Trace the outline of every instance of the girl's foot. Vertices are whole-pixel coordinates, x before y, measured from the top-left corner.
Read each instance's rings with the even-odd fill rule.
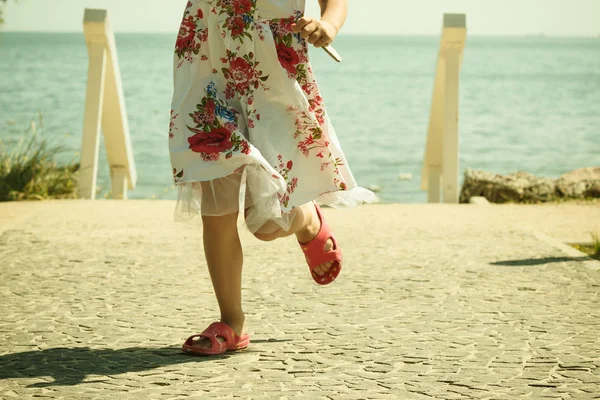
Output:
[[[314,203],[310,202],[301,206],[305,215],[309,215],[308,222],[305,227],[299,230],[296,234],[298,241],[302,244],[306,244],[312,241],[318,234],[321,228],[321,222],[316,210]],[[320,276],[324,276],[335,263],[331,261],[313,268],[315,273]],[[334,249],[332,240],[328,239],[325,245],[324,252],[330,251]]]

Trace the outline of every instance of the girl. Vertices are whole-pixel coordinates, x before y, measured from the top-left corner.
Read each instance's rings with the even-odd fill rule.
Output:
[[[308,43],[320,48],[332,42],[345,20],[347,12],[347,0],[319,0],[322,12],[321,20],[303,17],[305,0],[190,0],[187,5],[176,44],[169,146],[175,184],[178,188],[178,199],[175,212],[176,220],[183,221],[200,214],[203,222],[203,240],[207,263],[221,314],[220,322],[213,323],[204,331],[187,339],[182,350],[196,354],[218,354],[247,347],[249,343],[242,310],[241,291],[243,257],[237,223],[239,211],[244,210],[245,225],[259,240],[270,241],[295,234],[317,284],[330,284],[338,275],[342,267],[342,253],[316,202],[333,206],[351,206],[376,200],[374,194],[356,184],[326,111],[308,59]]]

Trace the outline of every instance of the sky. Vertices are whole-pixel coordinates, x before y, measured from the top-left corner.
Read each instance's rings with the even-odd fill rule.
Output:
[[[439,35],[443,13],[466,13],[469,35],[483,35],[506,36],[541,34],[552,36],[600,36],[600,0],[350,0],[350,12],[343,34]],[[44,31],[81,32],[84,7],[109,9],[109,17],[116,32],[177,32],[186,0],[21,0],[17,3],[10,0],[5,9],[5,31]],[[319,16],[318,0],[307,0],[307,15]]]

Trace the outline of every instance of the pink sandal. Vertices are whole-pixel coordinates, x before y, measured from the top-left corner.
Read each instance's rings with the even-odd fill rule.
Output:
[[[334,281],[340,273],[342,266],[342,253],[334,236],[329,226],[324,219],[322,215],[321,210],[317,203],[313,202],[317,211],[321,224],[320,230],[316,237],[309,243],[299,243],[307,261],[314,281],[320,285],[327,285]],[[333,262],[333,264],[325,275],[320,276],[313,270],[318,266],[328,262]],[[330,238],[333,244],[333,250],[328,252],[324,252],[325,245]]]
[[[200,334],[196,334],[189,337],[182,346],[183,352],[199,355],[215,355],[222,354],[228,351],[242,350],[248,347],[250,343],[249,335],[245,334],[240,337],[236,335],[232,328],[221,322],[214,322]],[[211,348],[204,348],[194,347],[195,339],[198,340],[201,338],[208,338],[211,342]],[[221,343],[218,339],[219,336],[226,340]]]

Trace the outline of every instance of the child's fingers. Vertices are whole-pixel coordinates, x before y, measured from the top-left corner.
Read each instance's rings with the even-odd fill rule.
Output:
[[[318,25],[317,21],[312,18],[308,17],[302,17],[294,24],[292,24],[292,29],[294,33],[300,33],[302,38],[308,38],[312,34],[318,29]]]
[[[323,47],[331,43],[330,39],[326,36],[324,35],[320,37],[314,44],[315,47]]]
[[[334,41],[334,35],[322,26],[309,38],[309,42],[316,47],[322,47]]]
[[[292,29],[294,33],[298,33],[314,20],[313,19],[309,17],[301,17],[296,23],[292,24]]]
[[[320,40],[322,39],[322,32],[320,29],[317,29],[308,37],[307,42],[311,44],[315,44]]]
[[[308,38],[315,33],[319,31],[319,26],[317,22],[318,21],[313,20],[308,24],[301,29],[300,34],[302,38]]]

